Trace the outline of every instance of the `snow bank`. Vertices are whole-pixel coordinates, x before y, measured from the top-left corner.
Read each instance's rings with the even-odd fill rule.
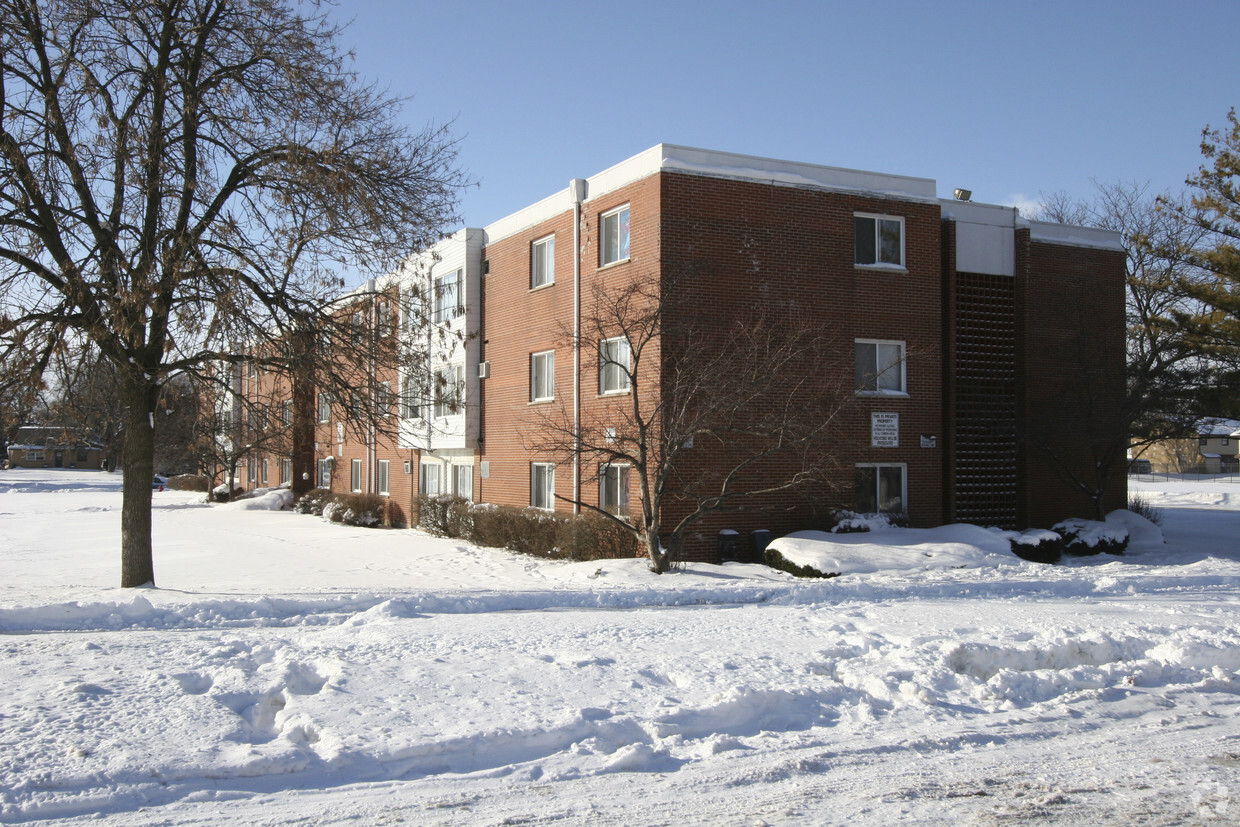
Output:
[[[773,541],[769,547],[794,564],[809,567],[826,574],[852,574],[1011,565],[1017,565],[1021,562],[1011,554],[1008,539],[972,525],[959,524],[930,529],[906,529],[883,526],[869,531],[850,534],[836,534],[818,531],[797,532]]]

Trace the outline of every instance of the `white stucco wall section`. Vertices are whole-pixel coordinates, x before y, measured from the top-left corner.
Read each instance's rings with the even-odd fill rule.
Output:
[[[960,272],[988,275],[1013,276],[1015,263],[1015,232],[1017,213],[1015,208],[968,202],[945,200],[941,202],[943,218],[956,221],[956,269]]]

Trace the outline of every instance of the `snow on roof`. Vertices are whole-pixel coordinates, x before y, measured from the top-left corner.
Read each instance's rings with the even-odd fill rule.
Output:
[[[1197,431],[1200,436],[1212,436],[1217,437],[1240,436],[1240,421],[1229,419],[1211,417],[1200,420],[1197,425]]]

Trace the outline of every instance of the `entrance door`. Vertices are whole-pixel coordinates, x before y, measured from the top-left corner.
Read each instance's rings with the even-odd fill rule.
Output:
[[[54,468],[63,468],[63,451],[54,451]]]

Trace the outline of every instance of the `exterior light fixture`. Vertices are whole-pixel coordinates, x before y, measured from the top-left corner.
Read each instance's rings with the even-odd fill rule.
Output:
[[[955,188],[953,192],[953,197],[957,200],[967,202],[971,200],[972,192],[971,190],[960,188]]]

